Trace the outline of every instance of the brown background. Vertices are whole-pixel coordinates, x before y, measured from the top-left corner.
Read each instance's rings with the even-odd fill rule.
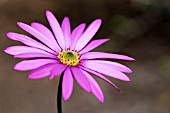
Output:
[[[19,72],[12,69],[15,63],[20,61],[20,59],[15,59],[11,56],[4,53],[3,50],[8,46],[21,44],[10,40],[6,37],[6,33],[10,31],[27,34],[19,28],[16,24],[17,21],[21,21],[29,24],[34,21],[40,22],[49,27],[45,17],[45,12],[47,9],[52,11],[57,17],[60,23],[64,16],[69,16],[71,20],[72,28],[83,22],[87,22],[88,25],[93,20],[97,18],[102,18],[103,22],[102,26],[94,39],[108,37],[112,40],[94,50],[99,51],[103,51],[115,53],[127,54],[136,58],[137,62],[122,61],[118,61],[132,68],[135,72],[131,75],[127,75],[131,78],[132,82],[128,83],[113,79],[110,79],[123,90],[122,94],[118,93],[113,87],[101,80],[97,79],[105,95],[105,103],[103,104],[99,103],[97,99],[92,95],[88,94],[75,83],[74,91],[72,97],[68,101],[63,103],[63,113],[170,113],[170,107],[170,48],[170,0],[0,0],[0,79],[0,113],[56,113],[56,95],[58,82],[59,78],[56,78],[51,81],[47,78],[36,80],[32,80],[25,78],[30,72]]]

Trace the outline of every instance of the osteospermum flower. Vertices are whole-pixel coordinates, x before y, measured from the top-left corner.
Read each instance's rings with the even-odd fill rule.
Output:
[[[29,25],[20,22],[16,23],[24,30],[29,33],[37,39],[35,40],[28,36],[21,34],[10,32],[7,35],[10,39],[18,41],[23,43],[27,46],[13,46],[6,48],[5,52],[12,55],[16,58],[28,58],[28,60],[21,61],[15,65],[14,69],[22,71],[33,70],[27,78],[34,79],[39,79],[48,76],[50,80],[64,72],[62,84],[62,93],[65,100],[69,100],[73,90],[74,78],[82,88],[86,91],[90,93],[91,92],[97,97],[100,102],[104,102],[104,97],[101,89],[98,84],[94,79],[89,73],[90,73],[102,79],[107,82],[120,91],[120,89],[108,79],[104,75],[108,76],[124,81],[131,81],[124,73],[132,73],[132,70],[125,66],[119,63],[110,61],[102,60],[101,59],[111,58],[115,59],[130,60],[135,60],[132,58],[124,55],[114,54],[102,52],[89,52],[91,50],[108,41],[110,39],[101,39],[90,41],[95,34],[98,30],[101,24],[101,19],[97,19],[90,24],[85,31],[85,23],[79,25],[71,32],[69,17],[65,17],[60,26],[57,20],[53,14],[47,10],[46,15],[49,23],[53,32],[53,33],[46,27],[42,24],[33,22]]]

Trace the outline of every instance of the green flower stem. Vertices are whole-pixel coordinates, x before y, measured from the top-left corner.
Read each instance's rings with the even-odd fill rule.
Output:
[[[60,78],[58,88],[57,99],[57,103],[58,113],[62,113],[62,82],[64,73],[62,73]]]

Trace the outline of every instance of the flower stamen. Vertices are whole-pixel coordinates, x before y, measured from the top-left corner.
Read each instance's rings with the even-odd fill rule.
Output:
[[[65,51],[61,51],[58,55],[59,60],[60,58],[60,62],[66,65],[71,66],[77,66],[79,64],[80,60],[80,54],[79,54],[75,51],[67,50]]]

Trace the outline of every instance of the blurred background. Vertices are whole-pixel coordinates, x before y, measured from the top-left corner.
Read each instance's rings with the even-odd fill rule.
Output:
[[[79,85],[75,83],[74,91],[71,98],[67,102],[63,102],[63,113],[170,113],[170,0],[0,0],[0,80],[0,113],[56,113],[56,100],[57,88],[59,77],[57,77],[51,81],[46,78],[36,80],[32,80],[25,78],[30,72],[20,72],[13,70],[13,66],[22,59],[15,59],[11,56],[4,53],[3,50],[9,46],[22,44],[11,40],[6,37],[6,33],[10,31],[26,34],[29,34],[22,30],[17,26],[16,22],[20,21],[29,24],[34,21],[42,23],[49,27],[45,16],[45,12],[47,9],[53,12],[61,23],[64,16],[69,16],[71,21],[72,29],[79,24],[86,21],[88,25],[96,18],[101,18],[103,21],[102,25],[99,31],[93,39],[106,38],[111,38],[111,40],[93,51],[103,51],[112,53],[116,53],[128,55],[133,57],[137,60],[135,62],[115,60],[128,66],[134,70],[134,73],[127,75],[131,78],[132,82],[124,82],[110,78],[111,80],[123,90],[122,94],[118,92],[111,86],[107,83],[97,78],[96,79],[99,83],[105,96],[105,103],[101,104],[93,95],[87,93],[81,89]]]

